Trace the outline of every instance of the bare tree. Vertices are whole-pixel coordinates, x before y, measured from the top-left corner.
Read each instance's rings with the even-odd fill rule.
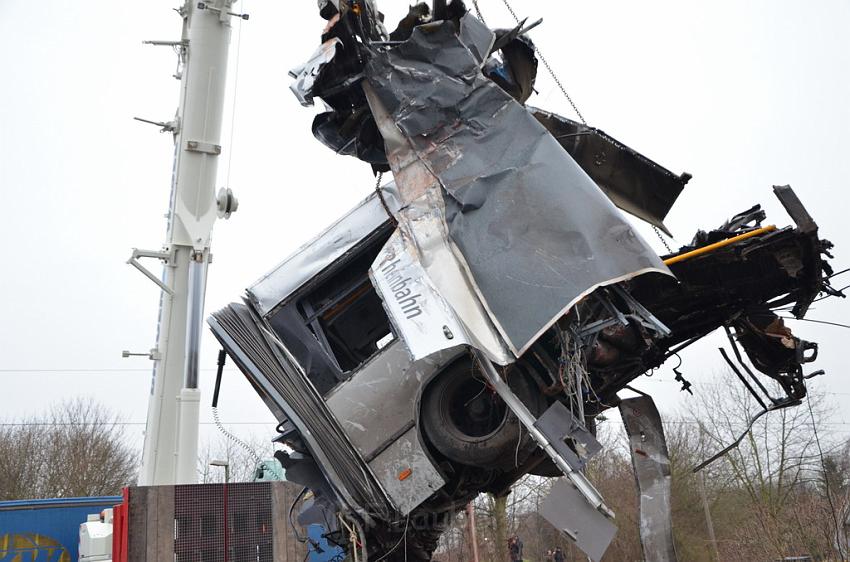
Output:
[[[814,430],[828,412],[822,397],[813,394],[811,414],[808,405],[770,413],[757,422],[739,447],[704,470],[706,489],[722,561],[770,560],[799,554],[833,559],[836,534],[826,490],[828,483],[841,523],[850,509],[850,452],[821,437],[825,458],[821,461]],[[720,372],[715,383],[701,386],[685,414],[668,419],[665,426],[673,480],[673,511],[675,539],[681,559],[702,562],[714,561],[700,494],[700,482],[692,468],[740,435],[758,409],[756,402],[732,379]],[[501,560],[506,553],[503,538],[515,533],[524,538],[526,559],[539,560],[549,548],[561,547],[572,562],[583,562],[587,557],[539,516],[540,506],[552,484],[552,479],[529,476],[519,481],[504,499],[481,495],[475,503],[482,560]],[[590,463],[586,473],[617,514],[618,532],[603,560],[641,560],[638,500],[626,436],[618,422],[601,423],[599,438],[605,447]],[[451,526],[436,559],[448,562],[466,559],[465,519],[461,514]]]
[[[719,514],[720,526],[717,530],[722,558],[731,560],[770,559],[796,555],[830,556],[836,531],[829,500],[824,491],[826,463],[822,460],[816,438],[817,427],[828,413],[822,396],[810,394],[807,404],[771,412],[758,420],[739,445],[714,465],[706,478],[713,511]],[[687,421],[699,427],[699,441],[705,455],[733,441],[744,431],[761,407],[740,384],[736,384],[730,373],[718,376],[720,384],[703,386]],[[829,452],[836,447],[824,442]]]
[[[274,453],[273,444],[270,437],[254,435],[237,441],[230,437],[223,434],[218,434],[209,439],[200,449],[198,463],[199,483],[223,483],[225,478],[224,470],[210,465],[213,460],[223,460],[229,464],[230,482],[249,482],[253,480],[255,470],[259,461],[271,459]]]
[[[119,494],[122,487],[135,483],[139,453],[128,443],[121,419],[104,407],[91,400],[82,398],[59,403],[43,414],[24,419],[5,422],[0,427],[0,493],[0,500],[53,497],[74,497]]]
[[[0,500],[9,500],[42,497],[41,474],[41,466],[45,458],[43,449],[46,432],[42,426],[23,423],[19,425],[0,425]]]

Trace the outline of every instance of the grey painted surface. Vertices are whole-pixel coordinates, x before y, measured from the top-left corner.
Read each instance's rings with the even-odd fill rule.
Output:
[[[640,536],[645,559],[660,562],[675,562],[677,558],[674,545],[672,527],[671,498],[671,476],[669,456],[660,416],[653,400],[648,395],[623,400],[619,407],[629,438],[630,450],[639,494],[640,522]]]
[[[449,350],[411,364],[410,356],[401,341],[395,340],[365,365],[350,379],[333,390],[326,399],[329,407],[361,455],[368,459],[398,437],[415,421],[418,397],[422,386],[458,354],[461,350]]]
[[[570,539],[595,562],[599,561],[618,530],[611,520],[587,503],[579,491],[568,482],[562,480],[556,484],[541,506],[541,513],[544,518]]]
[[[373,471],[402,515],[407,515],[446,483],[425,452],[419,438],[417,428],[413,427],[377,456],[370,464]]]

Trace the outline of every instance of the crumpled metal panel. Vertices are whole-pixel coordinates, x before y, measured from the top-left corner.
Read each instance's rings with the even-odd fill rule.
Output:
[[[572,484],[565,480],[560,480],[554,486],[541,505],[540,512],[545,519],[572,541],[594,562],[599,562],[616,534],[617,528],[611,520],[586,502],[584,497]]]
[[[249,306],[233,304],[213,314],[208,322],[214,334],[252,384],[262,389],[264,395],[268,396],[295,426],[312,456],[336,491],[341,505],[348,505],[367,521],[371,520],[372,514],[392,514],[391,500],[373,474],[336,417],[306,375],[302,367],[273,333],[266,328],[261,318]]]
[[[493,34],[469,13],[462,20],[459,35],[450,21],[417,26],[409,40],[394,48],[376,54],[367,66],[364,90],[386,144],[403,207],[398,217],[401,230],[415,240],[418,219],[437,216],[442,223],[460,269],[465,270],[480,303],[514,355],[518,356],[575,303],[596,288],[650,272],[670,274],[664,264],[589,177],[564,150],[546,129],[522,106],[481,73],[482,54],[489,50]],[[452,289],[434,280],[440,292]],[[428,255],[422,254],[418,258],[427,263]]]
[[[629,438],[631,456],[639,494],[640,522],[640,536],[645,559],[660,562],[676,562],[677,558],[673,539],[671,503],[671,476],[669,456],[660,415],[652,398],[647,395],[620,401],[619,409]]]
[[[290,87],[290,88],[303,106],[309,106],[313,105],[313,97],[312,92],[315,82],[318,77],[323,66],[329,62],[334,58],[338,45],[342,45],[342,41],[338,38],[331,38],[326,41],[316,50],[308,61],[301,66],[290,70],[289,75],[296,79]]]
[[[546,111],[535,108],[528,108],[533,114],[613,202],[619,208],[659,228],[670,235],[663,221],[689,180],[691,175],[684,173],[678,176],[599,130]]]
[[[555,402],[537,419],[534,426],[545,435],[555,449],[570,465],[576,471],[584,471],[587,461],[601,451],[603,447],[591,433],[587,430],[579,419],[561,402]],[[567,440],[575,450],[568,445]]]

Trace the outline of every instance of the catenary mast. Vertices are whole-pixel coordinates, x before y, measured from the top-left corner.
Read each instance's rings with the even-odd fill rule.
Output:
[[[129,262],[157,283],[161,291],[156,347],[149,353],[154,364],[139,485],[154,485],[194,483],[197,479],[198,426],[201,393],[198,387],[199,357],[211,233],[216,217],[227,217],[237,206],[229,190],[222,190],[216,198],[216,178],[221,149],[221,130],[232,16],[248,18],[231,12],[233,0],[214,0],[206,3],[187,1],[177,11],[184,20],[181,41],[151,41],[157,45],[172,45],[178,52],[181,63],[176,77],[181,80],[181,97],[175,121],[158,124],[175,135],[175,156],[165,246],[159,251],[134,250]],[[156,258],[164,262],[162,279],[158,279],[139,262],[138,258]]]

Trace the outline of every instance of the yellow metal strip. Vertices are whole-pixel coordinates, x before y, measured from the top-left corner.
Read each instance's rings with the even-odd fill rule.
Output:
[[[770,225],[724,240],[678,255],[672,257],[664,260],[664,264],[668,266],[685,260],[709,253],[720,248],[725,247],[740,241],[776,230],[776,225]]]

